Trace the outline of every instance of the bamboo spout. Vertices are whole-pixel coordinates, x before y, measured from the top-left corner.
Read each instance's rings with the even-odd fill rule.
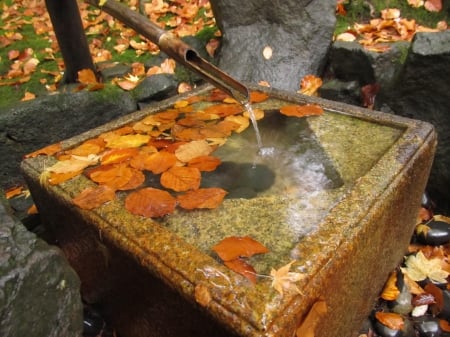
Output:
[[[228,93],[241,103],[245,105],[249,100],[249,92],[247,87],[201,57],[195,50],[171,33],[162,29],[142,15],[115,0],[108,0],[104,3],[100,4],[100,0],[87,0],[85,1],[103,10],[112,16],[116,18],[143,36],[159,46],[161,50],[177,61],[196,73],[212,84]]]

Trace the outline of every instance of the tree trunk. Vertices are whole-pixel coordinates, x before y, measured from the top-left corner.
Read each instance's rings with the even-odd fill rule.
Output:
[[[87,40],[83,27],[79,10],[76,0],[45,0],[46,5],[56,36],[63,58],[65,66],[65,71],[62,83],[73,83],[77,81],[78,71],[84,69],[91,69],[95,72],[94,64],[91,57]]]

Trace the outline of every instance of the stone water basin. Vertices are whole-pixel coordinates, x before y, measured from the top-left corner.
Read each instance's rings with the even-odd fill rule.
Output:
[[[389,273],[399,262],[404,254],[411,236],[435,151],[436,135],[432,126],[426,123],[320,99],[254,87],[269,94],[271,98],[252,107],[265,110],[266,117],[258,122],[264,147],[264,155],[258,155],[253,128],[232,136],[214,154],[221,158],[222,164],[216,171],[202,174],[204,186],[221,186],[230,193],[217,209],[186,211],[178,209],[174,213],[161,218],[153,219],[131,214],[124,207],[124,198],[128,192],[117,192],[118,198],[90,211],[74,206],[71,199],[92,183],[83,174],[58,185],[50,185],[42,176],[43,172],[57,160],[53,156],[41,155],[23,160],[22,170],[42,218],[82,279],[82,292],[87,302],[107,303],[111,292],[125,294],[129,291],[117,278],[127,278],[127,269],[154,276],[169,288],[232,333],[241,336],[292,336],[306,321],[315,337],[355,336]],[[255,255],[248,259],[258,275],[256,284],[225,267],[212,248],[216,243],[229,236],[250,236],[270,249],[268,253]],[[206,86],[188,94],[153,104],[147,108],[62,142],[63,149],[71,149],[86,140],[141,120],[148,115],[170,108],[178,101],[197,95],[208,95],[213,88]],[[287,117],[277,114],[280,106],[295,104],[319,104],[325,111],[323,115],[300,118]],[[272,285],[271,270],[279,268],[295,260],[289,271],[302,275],[280,295]],[[119,323],[120,336],[149,336],[149,331]],[[140,324],[152,327],[152,317],[139,310]],[[326,309],[305,319],[316,302]],[[113,318],[127,309],[119,306],[108,310]],[[137,292],[144,298],[148,292],[145,286]],[[150,335],[172,336],[164,330]],[[146,185],[155,181],[147,177]],[[163,300],[160,306],[171,305]]]

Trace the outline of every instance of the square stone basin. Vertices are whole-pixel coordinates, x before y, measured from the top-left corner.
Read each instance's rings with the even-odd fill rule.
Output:
[[[305,322],[316,337],[355,336],[389,274],[402,259],[413,230],[435,151],[436,135],[431,124],[326,100],[257,87],[250,88],[269,94],[269,99],[252,105],[254,109],[263,109],[266,117],[258,122],[265,154],[258,154],[254,131],[251,127],[239,134],[233,134],[214,154],[221,158],[222,164],[216,171],[202,174],[202,186],[221,186],[230,193],[216,209],[187,211],[177,208],[173,214],[154,219],[132,214],[125,209],[124,200],[129,191],[116,192],[117,199],[91,210],[79,209],[71,200],[84,189],[95,184],[82,174],[58,185],[49,184],[44,171],[57,161],[54,155],[41,155],[23,160],[22,170],[42,218],[80,276],[85,300],[107,303],[112,289],[125,296],[131,290],[117,282],[118,278],[131,278],[143,300],[152,284],[142,285],[129,270],[138,270],[141,275],[149,275],[188,302],[193,311],[198,309],[234,335],[292,337]],[[254,255],[246,260],[257,272],[256,284],[225,266],[211,247],[229,236],[250,237],[268,247],[269,253]],[[152,114],[169,109],[177,102],[197,96],[210,95],[214,88],[204,86],[190,93],[153,104],[146,108],[61,143],[63,149],[70,149],[89,139],[137,122]],[[318,104],[325,110],[322,115],[299,118],[281,116],[278,112],[281,107],[294,104]],[[290,271],[300,276],[281,294],[273,288],[272,268],[277,270],[292,261]],[[153,332],[124,328],[118,333],[122,336],[172,336],[169,332]],[[133,314],[145,317],[132,324],[152,325],[143,311]],[[313,313],[305,320],[315,303],[321,303],[321,314]],[[148,186],[155,183],[155,175],[149,175],[144,183]],[[162,299],[160,307],[170,306],[169,301]],[[191,103],[201,110],[204,104],[216,103]],[[111,311],[126,311],[131,308],[123,307]],[[196,335],[177,332],[178,336]],[[210,332],[204,335],[216,336]]]

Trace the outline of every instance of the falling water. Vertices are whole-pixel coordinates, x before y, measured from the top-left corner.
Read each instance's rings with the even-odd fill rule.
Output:
[[[250,102],[246,102],[244,105],[244,106],[249,114],[253,127],[255,131],[257,143],[259,151],[260,152],[263,148],[260,131],[259,131],[257,123],[255,114]]]

